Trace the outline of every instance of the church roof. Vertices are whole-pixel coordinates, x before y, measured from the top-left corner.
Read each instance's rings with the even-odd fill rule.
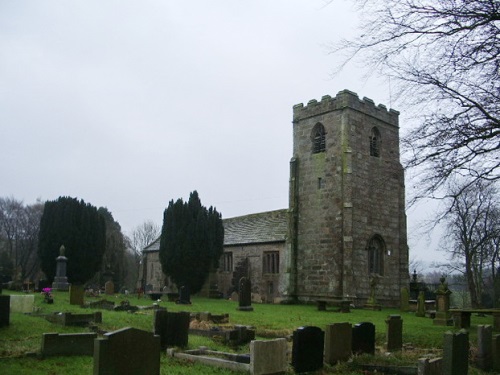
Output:
[[[224,246],[261,243],[285,242],[288,227],[287,214],[287,209],[271,211],[230,218],[223,219],[224,231]],[[155,241],[143,249],[144,252],[150,252],[159,251],[160,243],[160,236]]]

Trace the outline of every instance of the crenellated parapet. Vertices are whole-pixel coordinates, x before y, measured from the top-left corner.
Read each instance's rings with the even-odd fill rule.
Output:
[[[399,112],[393,109],[387,110],[386,106],[382,104],[376,106],[373,100],[365,97],[361,101],[356,93],[348,90],[341,91],[333,98],[329,95],[322,96],[321,101],[313,99],[308,102],[306,106],[302,103],[293,106],[293,121],[294,123],[305,119],[333,111],[349,108],[361,112],[397,127],[399,126]]]

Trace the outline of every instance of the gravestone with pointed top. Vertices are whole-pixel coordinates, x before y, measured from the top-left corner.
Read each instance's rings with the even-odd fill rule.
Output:
[[[68,258],[65,257],[65,248],[62,244],[59,250],[60,254],[56,259],[56,275],[52,284],[52,289],[62,291],[69,291],[69,285],[68,280],[66,275],[67,269],[67,264]]]

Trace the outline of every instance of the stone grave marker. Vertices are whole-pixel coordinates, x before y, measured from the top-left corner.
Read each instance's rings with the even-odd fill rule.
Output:
[[[441,277],[440,280],[441,284],[436,291],[436,314],[432,324],[437,325],[453,325],[453,321],[449,310],[450,306],[450,296],[452,292],[448,289],[448,285],[445,281],[445,277]]]
[[[422,358],[418,360],[417,369],[417,375],[442,375],[442,358],[436,358],[432,359],[426,358]]]
[[[335,323],[326,326],[325,335],[325,362],[330,365],[334,365],[339,362],[349,360],[352,354],[352,324],[345,322],[343,323]]]
[[[69,288],[70,302],[71,305],[75,305],[82,306],[84,303],[84,289],[83,285],[79,285],[71,284]]]
[[[191,304],[190,297],[190,291],[188,286],[181,286],[179,290],[179,298],[176,302],[176,303],[181,304]]]
[[[403,342],[402,343],[403,329],[403,321],[399,315],[390,315],[386,321],[385,319],[386,325],[386,332],[387,348],[386,346],[387,351],[398,351],[402,350]]]
[[[309,372],[318,370],[323,367],[324,333],[319,327],[309,326],[299,328],[293,332],[292,361],[292,365],[296,373]]]
[[[140,375],[160,375],[160,338],[152,333],[133,328],[129,327],[105,334],[103,338],[94,339],[93,375],[99,375],[129,374]]]
[[[287,341],[283,337],[278,339],[270,340],[258,340],[250,342],[250,374],[256,375],[273,374],[283,373],[286,372],[288,366],[287,357]]]
[[[417,310],[415,314],[418,317],[425,317],[426,308],[425,307],[425,295],[424,291],[420,291],[418,295],[417,302]]]
[[[251,290],[251,281],[245,277],[242,277],[239,281],[239,305],[238,310],[243,311],[253,311],[253,307],[251,305],[252,301]]]
[[[237,301],[235,302],[239,301],[239,296],[237,292],[235,291],[233,291],[230,296],[230,300],[233,301]]]
[[[65,247],[62,245],[59,250],[60,254],[56,259],[56,274],[53,281],[52,285],[52,289],[56,290],[65,291],[69,291],[69,285],[68,280],[66,274],[67,264],[68,258],[65,257]]]
[[[491,325],[477,325],[477,341],[478,345],[477,362],[478,367],[483,370],[488,371],[492,368],[492,350],[493,330]]]
[[[493,370],[500,372],[500,334],[498,334],[493,336],[492,341],[492,357],[493,361],[492,366]]]
[[[52,356],[83,355],[91,356],[94,352],[94,341],[97,337],[97,333],[74,333],[68,334],[48,333],[44,333],[42,337],[41,350],[41,354],[43,357]]]
[[[7,326],[10,324],[10,295],[6,295],[0,294],[0,327]]]
[[[34,302],[34,295],[10,295],[10,313],[29,313],[33,312]]]
[[[401,312],[407,312],[410,310],[409,303],[409,291],[408,287],[403,287],[402,289],[401,287],[400,298],[400,308]]]
[[[370,354],[375,354],[375,324],[368,322],[363,322],[361,323],[355,324],[352,330],[352,352],[355,354],[361,354],[365,353]]]
[[[444,334],[443,355],[443,375],[467,375],[468,371],[469,340],[467,331],[463,329],[456,333],[449,331]]]
[[[153,332],[160,337],[160,343],[162,350],[172,346],[185,347],[188,345],[188,336],[190,320],[190,312],[169,312],[166,310],[161,310],[159,309],[154,311]]]
[[[105,294],[108,295],[114,295],[115,290],[114,289],[114,284],[112,280],[107,280],[105,284]]]

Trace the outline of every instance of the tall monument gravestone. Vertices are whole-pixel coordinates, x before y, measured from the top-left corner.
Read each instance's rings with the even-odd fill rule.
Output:
[[[441,277],[440,280],[441,284],[436,291],[436,315],[433,321],[433,325],[453,325],[453,321],[449,310],[450,306],[450,296],[452,292],[448,289],[448,285],[445,281],[445,277]]]
[[[69,285],[68,280],[66,275],[68,258],[65,257],[65,248],[63,244],[60,248],[60,255],[56,259],[57,264],[56,267],[56,275],[54,281],[52,285],[52,289],[62,291],[69,291]]]

